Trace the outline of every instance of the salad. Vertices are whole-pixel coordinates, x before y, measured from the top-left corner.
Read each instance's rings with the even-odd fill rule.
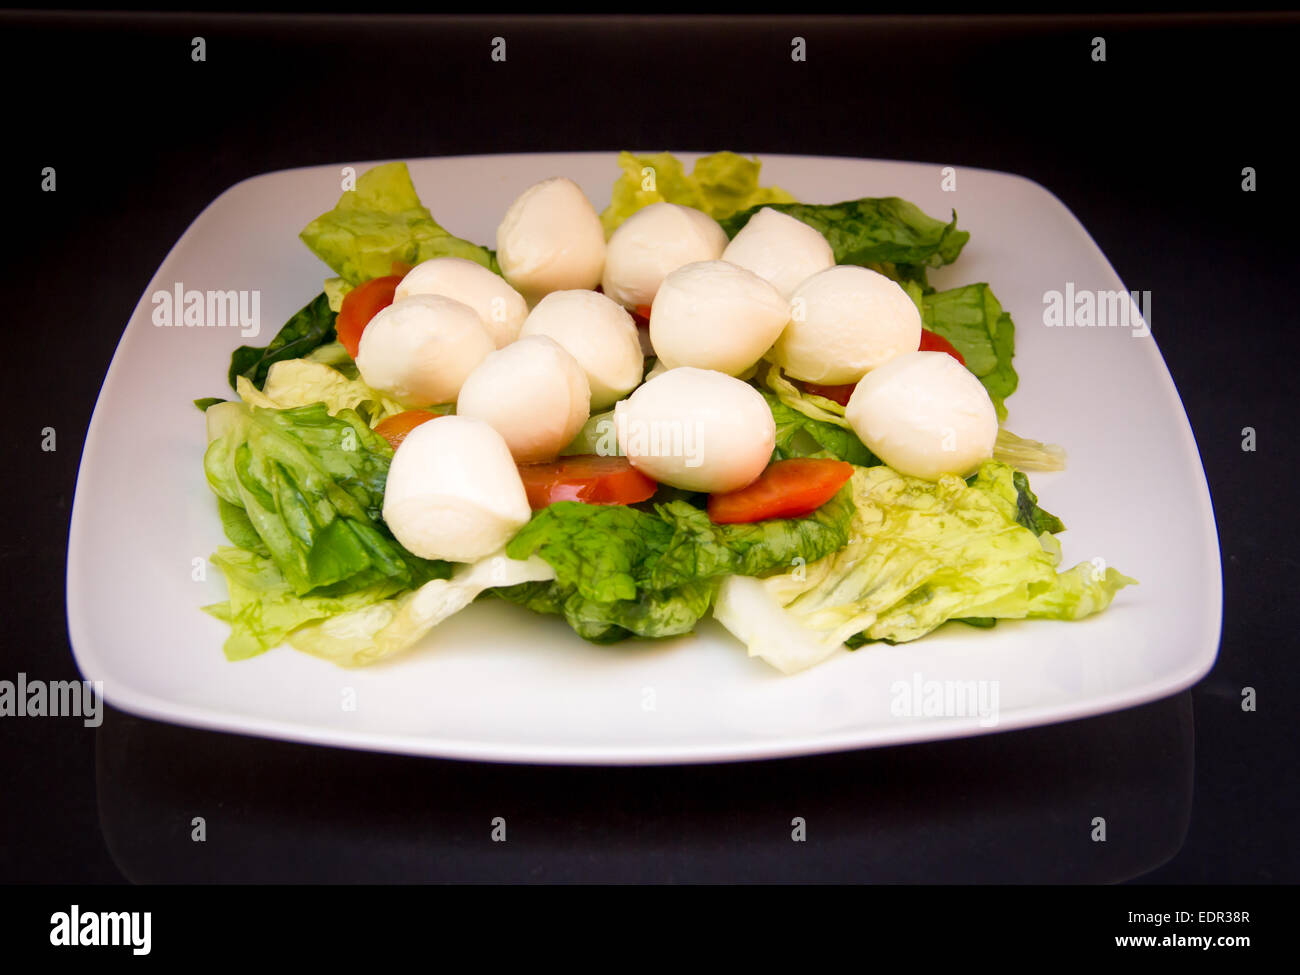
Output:
[[[1063,450],[1004,430],[1005,400],[1015,392],[1014,324],[985,282],[937,292],[927,271],[956,262],[970,235],[896,197],[809,204],[760,181],[760,162],[725,151],[701,158],[689,173],[674,156],[621,154],[610,205],[599,214],[578,185],[559,175],[526,188],[502,216],[493,250],[453,235],[421,203],[404,162],[372,167],[300,236],[334,274],[264,347],[237,348],[228,367],[235,398],[196,400],[207,416],[204,467],[229,542],[213,554],[230,596],[204,610],[231,626],[224,654],[239,661],[283,645],[347,666],[366,665],[401,653],[472,601],[499,599],[562,618],[581,638],[598,643],[682,635],[711,614],[753,655],[788,674],[875,642],[915,641],[950,621],[979,628],[1014,619],[1076,620],[1105,609],[1131,579],[1097,560],[1061,570],[1060,519],[1040,507],[1025,472],[1063,469]]]

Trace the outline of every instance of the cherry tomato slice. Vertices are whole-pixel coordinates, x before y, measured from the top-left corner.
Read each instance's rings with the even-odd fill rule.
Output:
[[[395,450],[399,447],[409,433],[418,426],[427,421],[437,418],[439,414],[423,410],[413,410],[396,414],[381,421],[374,427],[374,432],[384,437]]]
[[[964,366],[966,361],[953,345],[940,335],[927,329],[923,329],[919,349],[921,351],[939,351],[948,353]]]
[[[575,455],[550,462],[520,464],[519,469],[531,507],[536,510],[558,501],[579,501],[591,504],[630,504],[650,499],[658,487],[657,482],[635,469],[624,456]]]
[[[354,288],[344,298],[336,322],[336,332],[339,341],[353,358],[357,356],[362,333],[375,314],[392,303],[396,287],[402,279],[402,275],[391,275],[370,280]]]
[[[707,506],[710,519],[717,524],[747,523],[776,518],[796,517],[814,511],[831,498],[852,475],[854,467],[847,462],[829,459],[799,458],[774,462],[749,486],[732,492],[710,495]]]

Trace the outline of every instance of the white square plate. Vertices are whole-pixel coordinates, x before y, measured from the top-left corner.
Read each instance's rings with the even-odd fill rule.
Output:
[[[114,706],[143,716],[200,727],[331,745],[479,760],[609,764],[670,763],[768,758],[974,734],[1088,716],[1156,699],[1187,687],[1209,671],[1217,653],[1221,614],[1220,560],[1213,513],[1196,443],[1156,342],[1127,328],[1050,328],[1043,325],[1045,291],[1126,289],[1078,220],[1048,190],[1022,177],[989,171],[958,169],[956,191],[943,191],[940,165],[819,157],[763,156],[763,178],[812,203],[897,194],[944,218],[954,206],[971,239],[956,264],[931,276],[937,288],[987,280],[1017,324],[1018,391],[1009,401],[1009,429],[1068,448],[1069,470],[1031,477],[1042,504],[1065,520],[1065,565],[1100,557],[1142,583],[1121,592],[1108,612],[1080,622],[1006,622],[988,631],[952,624],[916,643],[843,652],[808,672],[787,678],[755,658],[710,618],[686,638],[596,646],[581,641],[562,621],[489,599],[438,626],[415,650],[370,669],[346,670],[284,647],[241,663],[228,663],[220,650],[228,629],[198,608],[226,597],[219,572],[194,569],[223,541],[215,500],[203,477],[204,424],[193,398],[232,395],[225,381],[230,352],[241,343],[264,345],[287,318],[317,293],[329,271],[298,240],[299,229],[334,204],[340,192],[341,165],[267,173],[232,186],[202,212],[164,260],[124,331],[102,388],[84,448],[70,529],[67,592],[69,628],[78,666]],[[421,199],[439,222],[458,235],[491,245],[503,210],[526,185],[555,174],[574,178],[602,209],[618,172],[613,152],[434,158],[409,163]],[[159,328],[151,323],[151,294],[184,284],[185,289],[260,290],[262,334],[246,339],[234,328]],[[996,724],[977,716],[901,717],[890,704],[905,685],[974,680],[997,692]]]

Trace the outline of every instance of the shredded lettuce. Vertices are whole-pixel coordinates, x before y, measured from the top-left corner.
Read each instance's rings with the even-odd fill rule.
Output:
[[[859,468],[851,480],[855,511],[848,544],[834,554],[798,570],[756,581],[733,577],[722,583],[715,605],[716,618],[748,645],[749,652],[790,673],[820,661],[846,642],[853,646],[872,640],[904,642],[919,638],[948,620],[1044,618],[1075,620],[1107,608],[1117,590],[1136,581],[1109,567],[1102,571],[1089,562],[1059,573],[1060,548],[1050,533],[1060,521],[1038,508],[1022,474],[1023,494],[1014,471],[998,461],[986,461],[969,483],[952,475],[933,482],[901,475],[887,467]]]
[[[761,165],[759,161],[726,151],[702,157],[696,163],[691,174],[687,174],[680,160],[666,152],[641,157],[625,151],[619,154],[618,163],[623,172],[613,187],[611,205],[600,215],[607,237],[626,219],[641,208],[657,202],[669,202],[698,209],[720,221],[741,210],[765,204],[794,202],[794,197],[778,187],[762,187],[758,184]]]

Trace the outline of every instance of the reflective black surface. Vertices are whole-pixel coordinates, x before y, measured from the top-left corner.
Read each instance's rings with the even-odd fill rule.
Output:
[[[1008,170],[1038,180],[1076,213],[1129,287],[1153,291],[1152,327],[1188,410],[1211,484],[1222,541],[1226,614],[1219,662],[1199,686],[1162,702],[1086,721],[952,742],[747,765],[638,769],[556,769],[446,762],[300,746],[176,728],[111,711],[96,732],[71,719],[0,719],[0,880],[99,881],[534,879],[1217,882],[1296,880],[1295,605],[1294,234],[1287,131],[1298,21],[1039,19],[457,22],[3,15],[3,77],[12,99],[3,163],[10,210],[0,229],[6,287],[4,527],[0,532],[0,678],[75,679],[62,601],[67,525],[83,434],[120,331],[158,263],[195,215],[232,182],[270,169],[361,159],[477,152],[675,147],[893,158]],[[489,60],[490,37],[507,37],[507,63]],[[208,61],[190,62],[190,38],[207,37]],[[57,167],[58,192],[40,193],[42,167]],[[806,37],[808,62],[790,62],[790,38]],[[1145,489],[1140,470],[1097,473]],[[505,817],[508,843],[491,843],[491,819]],[[1090,40],[1107,37],[1107,62],[1091,61]],[[806,819],[808,842],[790,842],[792,818]],[[1241,191],[1244,166],[1258,169],[1257,192]],[[140,471],[140,490],[158,490],[161,472]],[[44,427],[57,430],[57,451],[40,450]],[[1242,688],[1256,688],[1258,710],[1241,709]],[[1092,841],[1093,818],[1106,818],[1107,842]],[[192,842],[193,817],[204,817],[207,842]],[[1256,429],[1257,450],[1240,449],[1245,426]]]

